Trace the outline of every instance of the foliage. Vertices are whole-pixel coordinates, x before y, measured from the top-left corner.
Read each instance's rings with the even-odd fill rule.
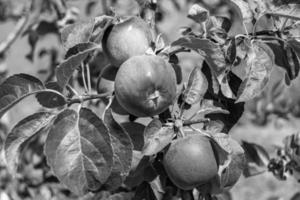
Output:
[[[26,167],[31,166],[30,170],[41,169],[38,183],[33,183],[43,188],[43,181],[47,183],[51,179],[62,184],[58,190],[87,199],[145,199],[149,200],[176,199],[231,199],[227,192],[238,180],[242,172],[246,178],[270,170],[278,179],[286,179],[287,174],[291,174],[298,179],[300,169],[299,150],[299,134],[295,134],[285,139],[285,146],[279,150],[278,158],[271,158],[262,146],[244,141],[240,144],[229,136],[231,128],[237,123],[244,112],[245,103],[264,94],[263,92],[271,77],[271,72],[276,68],[283,70],[285,84],[290,85],[299,74],[300,66],[299,16],[300,6],[292,1],[284,1],[226,0],[226,4],[238,17],[238,21],[243,31],[235,35],[230,32],[232,19],[216,15],[199,4],[193,5],[186,16],[194,21],[195,27],[185,27],[180,37],[168,44],[162,39],[155,26],[159,4],[155,1],[138,1],[140,15],[148,24],[154,39],[145,54],[158,56],[171,64],[176,73],[177,83],[177,98],[167,100],[173,104],[167,106],[157,116],[147,116],[141,119],[126,109],[125,120],[120,120],[114,108],[115,91],[96,94],[98,85],[94,82],[100,83],[102,68],[111,61],[102,51],[103,36],[109,28],[122,22],[125,18],[110,10],[105,10],[105,14],[83,22],[78,19],[78,14],[74,8],[68,8],[66,2],[59,0],[44,1],[32,0],[30,5],[24,4],[25,14],[15,14],[9,10],[0,16],[0,21],[20,15],[20,24],[12,36],[0,44],[0,61],[5,60],[6,52],[20,34],[28,35],[30,45],[32,49],[26,58],[33,60],[33,54],[37,41],[48,33],[54,33],[61,38],[61,42],[66,52],[63,60],[57,60],[56,51],[50,51],[53,56],[50,75],[45,83],[30,74],[17,74],[7,77],[0,86],[0,117],[29,95],[35,95],[43,110],[26,117],[15,125],[6,137],[3,150],[9,172],[22,184],[21,179],[26,179]],[[206,137],[212,145],[213,153],[217,163],[218,172],[215,177],[191,190],[176,187],[169,178],[162,162],[164,155],[172,142],[188,136],[191,134],[200,134]],[[193,68],[186,83],[182,83],[182,72],[177,54],[194,51],[201,56],[200,64]],[[34,150],[29,151],[33,140],[38,140],[39,160],[28,159],[29,165],[21,166],[27,151],[34,155]],[[45,187],[45,192],[50,197],[55,191],[54,186]],[[13,193],[18,199],[31,195],[29,190],[19,194]],[[99,115],[98,108],[99,103],[104,103],[106,107]],[[0,5],[11,6],[10,1],[0,0]],[[268,27],[260,26],[262,21],[268,21]],[[51,17],[46,21],[42,16],[50,13]],[[155,103],[161,93],[151,99]],[[135,121],[142,120],[142,125]],[[140,84],[145,84],[146,78]],[[47,165],[42,164],[46,159]]]

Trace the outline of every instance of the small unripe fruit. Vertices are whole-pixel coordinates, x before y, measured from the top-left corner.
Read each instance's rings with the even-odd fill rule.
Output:
[[[169,148],[164,155],[163,164],[168,175],[168,176],[176,186],[184,190],[189,190],[201,185],[209,183],[218,173],[218,167],[214,152],[209,138],[206,137],[198,133],[198,134],[188,136],[174,140],[171,144]]]
[[[106,30],[102,40],[102,45],[104,53],[105,53],[110,61],[114,66],[118,67],[124,62],[131,57],[136,55],[140,55],[144,54],[151,45],[152,39],[150,28],[145,21],[138,17],[131,17],[124,21],[117,24],[112,25]]]
[[[172,66],[161,57],[152,55],[144,55],[140,56],[134,56],[122,64],[118,71],[115,81],[115,92],[117,99],[121,106],[131,114],[138,117],[154,116],[164,111],[174,102],[176,95],[176,76]]]

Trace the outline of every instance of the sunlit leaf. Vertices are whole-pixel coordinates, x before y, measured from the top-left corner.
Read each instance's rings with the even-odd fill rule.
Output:
[[[67,26],[62,29],[61,35],[61,39],[62,43],[66,50],[80,43],[84,43],[89,42],[89,40],[92,34],[94,26],[94,20],[91,20],[87,22],[78,22]]]
[[[45,88],[41,81],[34,77],[26,74],[18,74],[8,77],[0,86],[0,117],[2,117],[4,113],[10,109],[10,108],[23,99],[28,96],[36,93],[43,90]]]
[[[192,71],[189,77],[187,87],[184,92],[184,101],[187,103],[191,105],[197,103],[202,99],[208,88],[208,83],[206,78],[203,74],[200,67],[196,66]]]
[[[158,119],[153,119],[148,125],[145,129],[144,133],[145,143],[142,153],[145,155],[153,155],[157,153],[167,146],[171,142],[175,135],[174,131],[172,127],[163,127],[161,123]]]
[[[90,109],[82,108],[79,113],[70,109],[66,109],[58,115],[51,128],[46,141],[45,150],[47,161],[54,173],[62,183],[68,187],[73,192],[79,195],[85,194],[89,191],[94,191],[100,188],[105,182],[110,175],[113,163],[113,153],[108,130],[101,119],[96,116]]]
[[[73,74],[73,73],[87,57],[90,54],[95,50],[99,48],[99,45],[98,45],[94,43],[82,43],[78,44],[74,47],[71,50],[78,47],[78,53],[69,57],[60,64],[56,69],[56,76],[58,84],[63,88],[66,86]]]
[[[237,13],[241,21],[245,23],[251,23],[253,19],[253,14],[248,3],[242,0],[227,0],[227,2],[228,2],[232,5],[234,9]]]
[[[209,11],[200,5],[199,4],[195,4],[189,9],[188,14],[187,16],[195,21],[195,22],[200,23],[204,22],[208,19],[210,14],[209,15]]]
[[[120,186],[125,179],[126,177],[129,173],[131,166],[133,150],[133,145],[130,137],[126,131],[113,117],[111,109],[107,109],[105,112],[104,117],[104,121],[106,125],[108,128],[111,140],[111,142],[113,150],[113,167],[111,175],[108,179],[108,181],[104,184],[111,190],[112,190]]]
[[[247,62],[247,76],[240,86],[237,97],[237,102],[243,102],[252,99],[260,94],[265,87],[269,80],[270,76],[274,63],[275,58],[273,52],[265,45],[261,43],[255,42],[252,44],[252,48],[248,55]]]
[[[41,133],[48,132],[47,126],[49,126],[56,115],[52,113],[46,112],[40,112],[27,117],[22,120],[11,130],[6,139],[4,148],[5,152],[6,161],[7,163],[8,169],[12,175],[16,175],[19,163],[20,157],[22,154],[24,149],[33,137]]]
[[[207,39],[197,38],[193,36],[184,36],[186,37],[182,37],[175,41],[170,45],[175,46],[180,46],[188,48],[193,50],[197,52],[204,57],[206,62],[207,62],[213,73],[216,77],[218,77],[223,73],[226,68],[225,56],[224,55],[219,45]]]

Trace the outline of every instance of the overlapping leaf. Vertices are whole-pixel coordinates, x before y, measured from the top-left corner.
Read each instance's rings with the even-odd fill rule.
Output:
[[[157,119],[153,119],[148,125],[145,129],[144,134],[145,144],[142,153],[145,155],[153,155],[157,153],[167,146],[171,142],[175,135],[174,131],[172,127],[163,127],[161,122]]]
[[[255,42],[252,44],[252,48],[248,55],[247,62],[247,77],[243,81],[239,88],[236,102],[244,102],[254,98],[260,94],[268,82],[270,77],[271,72],[273,67],[275,58],[273,52],[265,45],[261,43]]]
[[[113,165],[112,172],[106,183],[105,183],[107,188],[108,187],[111,191],[112,190],[120,186],[126,177],[129,173],[131,165],[132,159],[133,145],[131,141],[130,137],[123,127],[122,127],[118,123],[113,117],[111,109],[107,109],[105,112],[104,117],[104,121],[106,125],[108,128],[111,140],[111,142],[113,150]]]
[[[69,25],[64,28],[61,33],[61,39],[63,46],[67,49],[68,49],[80,43],[84,43],[88,42],[92,34],[94,26],[94,20],[90,20],[92,21],[84,22],[80,22]]]
[[[12,175],[16,175],[18,167],[20,157],[22,154],[22,152],[30,140],[36,135],[44,132],[48,132],[49,129],[45,127],[49,126],[56,115],[52,113],[48,112],[40,112],[27,117],[22,120],[11,130],[6,139],[4,148],[8,169]]]
[[[237,13],[240,19],[243,23],[251,23],[253,18],[253,14],[248,3],[242,0],[227,0],[227,2],[228,2],[232,5],[234,9]]]
[[[184,92],[184,100],[186,103],[191,105],[197,103],[202,99],[206,92],[208,88],[208,82],[206,78],[202,72],[200,67],[196,66],[192,71],[190,74],[188,82],[187,87]]]
[[[0,117],[13,106],[19,102],[26,97],[30,95],[42,92],[47,92],[47,95],[51,93],[51,97],[57,98],[58,102],[61,102],[62,95],[57,92],[58,91],[47,89],[40,80],[32,76],[25,74],[16,74],[6,79],[0,86]],[[56,99],[51,99],[54,100]]]
[[[71,55],[59,65],[56,69],[56,76],[58,84],[63,88],[66,86],[73,74],[73,73],[87,57],[90,54],[95,50],[99,48],[99,45],[92,43],[88,42],[90,43],[82,43],[78,44],[70,49],[71,52],[72,50],[72,54],[67,52],[67,55]],[[76,51],[76,53],[73,52]]]
[[[212,70],[214,74],[218,77],[223,73],[226,68],[226,66],[225,57],[223,52],[219,45],[207,39],[199,38],[197,38],[193,36],[187,36],[178,39],[171,44],[173,46],[180,46],[188,48],[193,50],[197,52],[204,57],[206,61]]]
[[[50,165],[54,173],[62,183],[68,187],[73,192],[79,195],[85,194],[89,191],[94,191],[100,188],[110,176],[113,164],[113,153],[109,133],[107,128],[104,124],[102,120],[97,117],[90,109],[82,108],[78,114],[76,111],[70,109],[66,109],[58,115],[51,128],[46,141],[45,150],[48,164]]]

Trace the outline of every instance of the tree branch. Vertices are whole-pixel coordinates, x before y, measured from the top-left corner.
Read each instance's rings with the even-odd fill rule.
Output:
[[[81,103],[85,101],[96,99],[101,99],[99,98],[107,97],[112,95],[112,92],[108,92],[106,93],[98,94],[83,96],[77,97],[79,98],[69,99],[68,101],[68,105],[71,105],[75,103]]]
[[[4,54],[11,46],[22,33],[26,25],[29,18],[29,16],[27,13],[26,15],[19,19],[19,20],[16,25],[14,30],[9,34],[5,40],[0,43],[0,56],[4,57],[3,56]]]

